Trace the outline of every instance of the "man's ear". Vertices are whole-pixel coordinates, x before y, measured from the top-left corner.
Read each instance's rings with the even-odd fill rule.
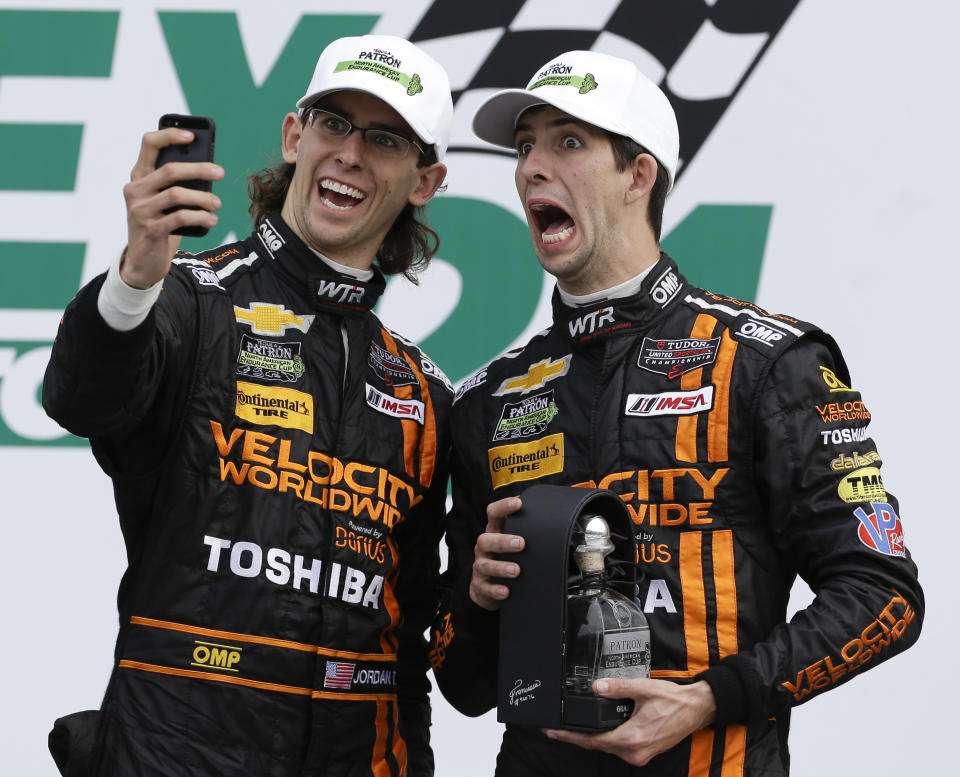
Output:
[[[431,165],[417,169],[417,183],[407,200],[414,206],[420,206],[426,204],[441,186],[446,176],[447,170],[446,166],[439,161]]]
[[[282,139],[281,148],[284,161],[290,163],[296,163],[298,155],[299,143],[302,137],[303,125],[297,113],[288,113],[283,120],[282,129]]]
[[[631,203],[641,199],[650,193],[656,181],[658,166],[656,159],[648,153],[636,155],[627,170],[631,174],[631,179],[626,194],[626,202]]]

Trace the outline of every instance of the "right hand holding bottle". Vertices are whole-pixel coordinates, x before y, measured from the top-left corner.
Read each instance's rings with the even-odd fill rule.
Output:
[[[489,504],[487,508],[487,523],[485,532],[478,537],[474,550],[475,556],[469,590],[470,597],[476,605],[488,610],[498,610],[501,602],[509,596],[509,589],[503,582],[516,577],[520,574],[519,565],[515,562],[500,557],[521,551],[524,546],[524,540],[521,536],[502,534],[505,518],[521,508],[521,500],[516,497],[509,497]]]

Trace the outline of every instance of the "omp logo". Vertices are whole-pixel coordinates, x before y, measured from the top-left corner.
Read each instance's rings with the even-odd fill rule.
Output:
[[[293,428],[312,433],[314,413],[312,395],[292,389],[270,386],[264,386],[244,381],[237,381],[236,416],[257,424],[275,425],[287,428]]]
[[[262,243],[270,254],[274,259],[274,253],[281,248],[285,243],[268,219],[264,219],[259,226],[258,233]]]
[[[252,302],[250,309],[234,305],[234,311],[237,322],[249,326],[253,333],[263,335],[281,335],[289,328],[294,328],[306,333],[312,325],[315,315],[298,315],[282,306],[270,303]]]
[[[500,388],[492,394],[495,396],[502,396],[514,393],[526,394],[530,391],[544,386],[547,382],[567,374],[572,360],[572,353],[553,362],[549,357],[530,366],[524,375],[508,378],[502,382]]]
[[[223,290],[223,286],[221,285],[219,276],[212,269],[194,267],[190,270],[200,285],[214,286]]]
[[[489,466],[494,489],[513,482],[535,479],[562,471],[564,463],[564,436],[561,432],[532,442],[495,447],[488,450]]]
[[[668,270],[655,281],[650,293],[651,298],[662,307],[664,306],[675,297],[681,288],[681,284],[677,275],[672,270]]]
[[[670,415],[690,415],[710,410],[712,406],[714,387],[710,385],[696,390],[668,392],[657,394],[629,394],[626,403],[625,414],[631,416],[648,417]]]
[[[604,307],[581,316],[569,322],[568,325],[571,337],[578,338],[584,335],[589,335],[602,328],[606,324],[612,325],[614,321],[613,307]]]
[[[242,648],[226,645],[200,641],[195,641],[195,647],[193,651],[191,665],[207,669],[214,669],[233,672],[240,671],[234,666],[241,661]]]
[[[778,342],[783,339],[784,333],[766,325],[751,320],[743,321],[736,334],[742,337],[755,340],[769,347],[773,347]]]
[[[365,292],[364,288],[356,285],[343,282],[328,281],[320,280],[317,287],[317,296],[335,302],[343,304],[360,303],[362,300]]]

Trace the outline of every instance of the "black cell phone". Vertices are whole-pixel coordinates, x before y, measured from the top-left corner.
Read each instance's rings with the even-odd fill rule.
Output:
[[[164,114],[159,121],[159,129],[174,127],[186,129],[194,133],[194,138],[189,144],[175,144],[160,149],[156,163],[157,168],[168,162],[212,162],[214,158],[215,132],[215,124],[213,119],[208,117],[172,114]],[[207,234],[208,228],[196,226],[185,226],[173,231],[172,234],[195,237],[201,237]],[[185,180],[175,184],[184,187],[207,192],[212,191],[212,182],[201,180]],[[165,214],[181,208],[190,206],[179,206],[164,211]]]

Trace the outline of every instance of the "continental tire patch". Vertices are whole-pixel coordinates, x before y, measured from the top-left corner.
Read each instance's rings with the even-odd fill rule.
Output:
[[[488,459],[493,487],[498,488],[513,482],[531,480],[561,472],[564,466],[564,434],[560,433],[529,442],[495,447],[488,450]]]
[[[311,394],[292,389],[270,386],[264,386],[244,381],[237,381],[236,415],[240,418],[261,425],[273,425],[302,430],[312,435],[314,414],[313,398]]]

